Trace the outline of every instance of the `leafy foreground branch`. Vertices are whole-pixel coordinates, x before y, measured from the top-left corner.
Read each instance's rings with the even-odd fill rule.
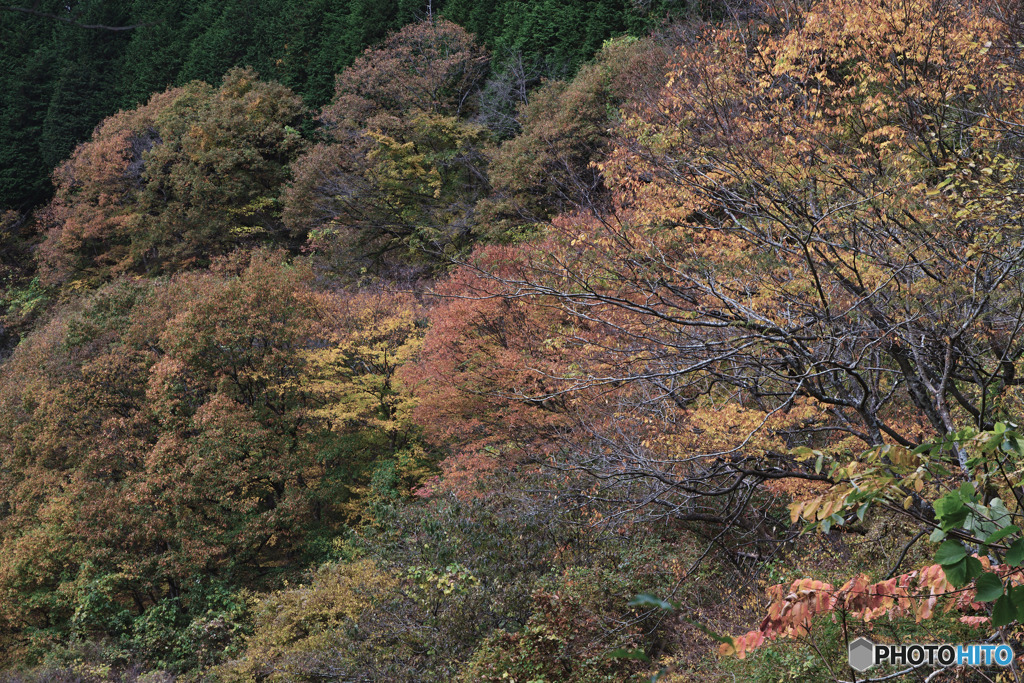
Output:
[[[873,583],[865,573],[856,575],[840,586],[807,577],[768,588],[771,605],[759,628],[721,643],[720,654],[742,657],[773,639],[803,637],[813,630],[815,617],[826,615],[870,624],[882,618],[909,617],[920,623],[944,611],[959,611],[959,621],[974,628],[996,628],[993,637],[1003,641],[1020,637],[1010,625],[1024,623],[1024,523],[1019,474],[1024,463],[1024,436],[1008,425],[998,422],[991,431],[966,429],[946,439],[910,450],[893,448],[873,449],[857,460],[832,466],[832,475],[839,481],[825,494],[790,505],[793,522],[803,518],[821,530],[862,519],[871,507],[885,514],[898,513],[931,530],[930,541],[941,543],[934,552],[934,564]],[[965,482],[956,465],[964,457],[970,473]]]

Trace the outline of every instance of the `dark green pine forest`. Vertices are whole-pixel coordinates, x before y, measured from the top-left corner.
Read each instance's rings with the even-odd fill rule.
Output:
[[[1020,681],[1024,675],[1024,242],[1024,8],[1018,0],[750,0],[390,1],[38,0],[0,8],[0,683],[342,682],[589,683],[724,681]],[[849,645],[861,636],[885,645],[987,642],[1006,660],[919,666],[849,661]]]

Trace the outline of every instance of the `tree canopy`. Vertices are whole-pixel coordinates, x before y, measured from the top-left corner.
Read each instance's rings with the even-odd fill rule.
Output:
[[[233,69],[227,73],[218,89],[200,81],[155,95],[146,105],[105,119],[90,141],[79,146],[71,158],[53,172],[57,193],[42,220],[48,228],[45,242],[40,246],[43,275],[55,281],[106,276],[134,272],[159,274],[210,263],[211,257],[225,254],[241,243],[267,241],[285,244],[304,235],[289,235],[278,220],[278,189],[287,176],[287,166],[302,147],[301,137],[292,126],[303,110],[300,100],[282,85],[261,82],[252,70]]]

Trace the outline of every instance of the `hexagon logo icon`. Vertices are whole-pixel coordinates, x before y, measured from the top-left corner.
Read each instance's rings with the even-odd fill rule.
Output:
[[[874,644],[865,638],[861,637],[853,641],[849,644],[849,665],[858,672],[863,672],[870,668],[875,664],[874,659]]]

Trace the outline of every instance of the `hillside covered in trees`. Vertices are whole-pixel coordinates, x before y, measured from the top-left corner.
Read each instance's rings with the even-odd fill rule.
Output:
[[[1024,7],[1013,0],[757,0],[748,3],[600,2],[108,2],[1,4],[0,223],[0,682],[344,681],[570,683],[722,681],[1021,681],[1024,662],[850,668],[847,646],[861,635],[879,643],[991,643],[1024,650],[1024,379]]]
[[[23,209],[50,196],[49,175],[105,116],[137,106],[169,86],[183,86],[194,80],[216,83],[233,66],[251,66],[265,78],[290,87],[310,108],[319,109],[332,99],[335,77],[367,49],[401,27],[435,13],[465,27],[493,54],[495,78],[488,95],[493,105],[514,111],[515,101],[500,102],[510,92],[500,76],[518,69],[532,87],[543,77],[565,78],[590,59],[606,39],[623,34],[644,36],[667,18],[712,11],[680,0],[596,0],[522,2],[510,0],[323,0],[296,3],[279,0],[93,0],[38,0],[20,5],[0,5],[0,83],[5,96],[0,125],[0,207]]]

